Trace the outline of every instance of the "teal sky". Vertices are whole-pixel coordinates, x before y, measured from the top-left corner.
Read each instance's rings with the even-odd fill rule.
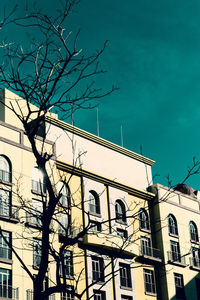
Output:
[[[140,145],[142,145],[144,155],[157,161],[152,173],[161,175],[154,181],[166,184],[165,176],[170,174],[174,184],[182,181],[187,171],[187,166],[191,165],[193,156],[200,160],[200,136],[199,132],[200,114],[200,2],[196,0],[156,0],[152,1],[146,0],[100,0],[82,0],[76,14],[70,19],[69,30],[81,29],[81,35],[79,41],[80,48],[93,50],[101,47],[105,40],[109,40],[109,44],[101,60],[103,67],[109,72],[100,78],[102,87],[106,88],[113,84],[121,88],[108,97],[101,100],[98,107],[99,113],[100,136],[115,143],[120,144],[120,126],[123,126],[124,147],[136,152],[140,153]],[[96,110],[76,112],[74,116],[75,125],[96,135]],[[199,190],[200,175],[189,179],[188,184]],[[49,1],[41,0],[40,3],[44,3],[50,9]],[[52,0],[52,7],[56,2]]]

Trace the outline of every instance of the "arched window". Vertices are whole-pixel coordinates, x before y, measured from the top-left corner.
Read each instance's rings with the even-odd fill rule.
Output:
[[[41,193],[45,192],[44,177],[42,172],[36,167],[34,167],[32,173],[32,191],[39,193]]]
[[[148,215],[145,209],[140,209],[139,212],[139,223],[140,229],[145,229],[149,230],[149,224]]]
[[[198,234],[198,230],[196,224],[192,221],[190,221],[189,225],[190,235],[191,241],[199,242],[197,241],[199,241]]]
[[[178,230],[176,218],[171,214],[169,214],[168,219],[168,223],[169,233],[171,234],[178,235]]]
[[[90,190],[89,193],[89,210],[90,212],[100,214],[100,202],[99,195],[94,190]]]
[[[61,181],[59,183],[58,181],[57,190],[58,194],[61,194],[61,197],[59,202],[61,206],[70,208],[70,190],[67,184]]]
[[[117,221],[126,222],[126,211],[124,203],[120,200],[116,200],[115,206],[115,210],[116,218]]]
[[[1,155],[0,158],[0,180],[6,181],[7,182],[11,182],[11,167],[10,163],[6,157]]]

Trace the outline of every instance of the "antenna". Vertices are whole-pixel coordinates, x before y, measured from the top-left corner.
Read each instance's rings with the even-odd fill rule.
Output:
[[[73,101],[71,104],[71,118],[72,126],[74,126],[73,112]]]
[[[122,124],[121,126],[121,146],[124,147],[123,142],[123,133]]]
[[[98,112],[98,108],[96,109],[97,115],[97,135],[99,138],[99,121]]]

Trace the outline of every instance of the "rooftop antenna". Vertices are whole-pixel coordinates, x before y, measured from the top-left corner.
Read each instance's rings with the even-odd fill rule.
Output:
[[[120,128],[121,128],[121,146],[124,147],[123,142],[123,131],[122,124]]]
[[[71,104],[71,118],[72,126],[74,126],[74,122],[73,113],[73,101]]]
[[[99,138],[99,121],[98,112],[98,108],[96,109],[97,115],[97,135]]]

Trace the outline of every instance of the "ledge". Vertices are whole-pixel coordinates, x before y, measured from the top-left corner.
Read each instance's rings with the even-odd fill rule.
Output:
[[[168,263],[178,266],[183,267],[183,268],[187,267],[187,264],[181,263],[182,262],[168,260]]]

